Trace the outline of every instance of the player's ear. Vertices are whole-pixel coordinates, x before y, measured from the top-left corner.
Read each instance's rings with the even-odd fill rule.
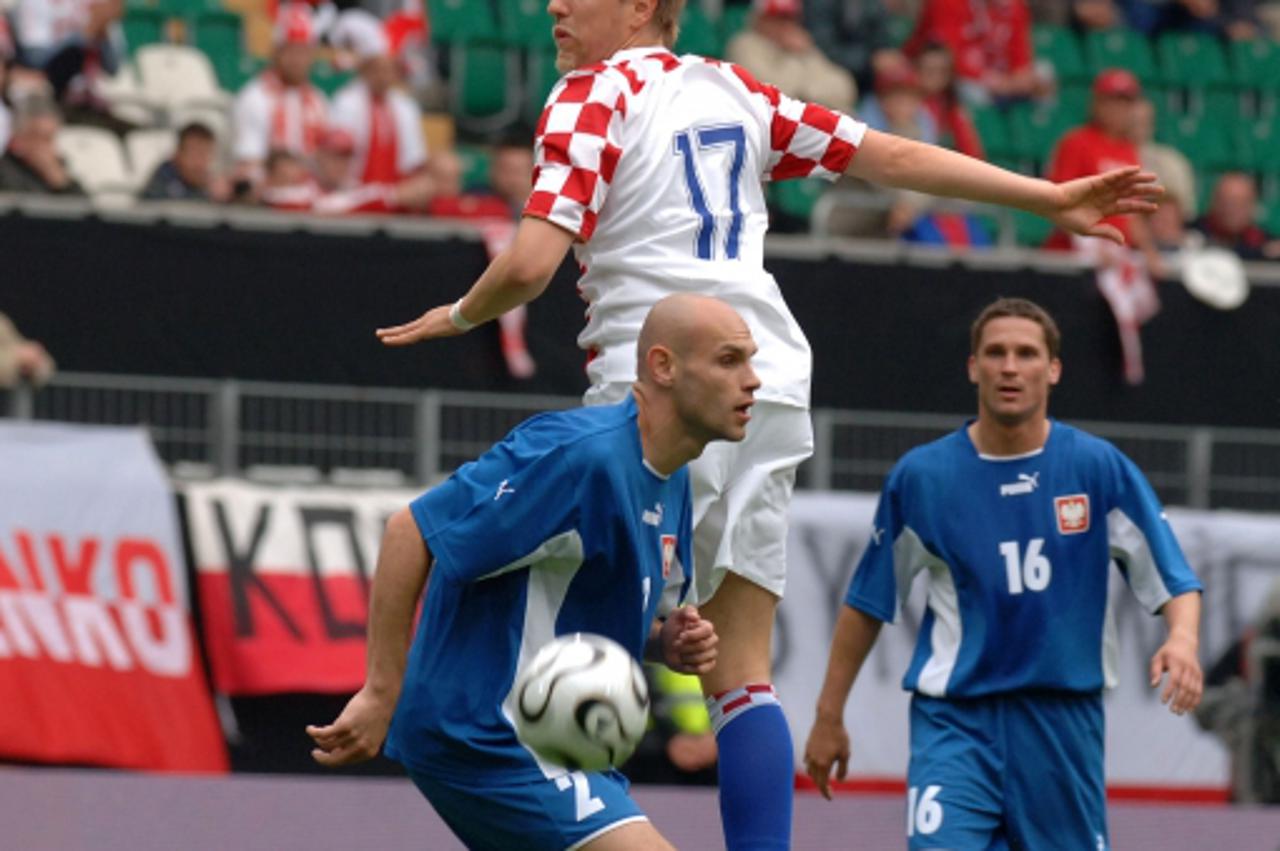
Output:
[[[977,367],[976,355],[971,354],[968,358],[967,365],[968,376],[971,383],[978,384]]]
[[[653,19],[659,0],[627,0],[630,10],[629,21],[636,31],[640,30],[648,26]]]
[[[657,344],[650,348],[646,354],[646,360],[649,373],[656,385],[670,388],[674,382],[676,363],[676,359],[673,351],[665,345]]]
[[[1048,382],[1050,386],[1057,385],[1061,377],[1062,364],[1059,358],[1052,358],[1049,365]]]

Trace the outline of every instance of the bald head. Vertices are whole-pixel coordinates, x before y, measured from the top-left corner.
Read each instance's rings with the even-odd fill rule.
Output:
[[[730,306],[719,299],[695,294],[682,293],[664,297],[652,307],[640,331],[637,347],[637,376],[642,381],[651,381],[653,377],[649,355],[655,347],[660,347],[682,359],[687,357],[697,342],[720,338],[724,336],[751,336],[746,324]]]

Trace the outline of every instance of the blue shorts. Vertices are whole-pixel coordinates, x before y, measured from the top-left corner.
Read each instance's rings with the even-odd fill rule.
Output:
[[[469,849],[496,851],[523,849],[530,851],[563,851],[580,847],[596,837],[627,822],[648,820],[628,793],[630,783],[620,772],[571,772],[552,779],[513,781],[498,776],[461,780],[426,774],[410,769],[410,777],[445,822]]]
[[[911,755],[908,776],[908,848],[984,851],[988,849],[1020,849],[1078,851],[1105,851],[1110,847],[1106,823],[1104,771],[1104,716],[1101,696],[1051,692],[1013,694],[966,700],[913,696],[910,727]]]

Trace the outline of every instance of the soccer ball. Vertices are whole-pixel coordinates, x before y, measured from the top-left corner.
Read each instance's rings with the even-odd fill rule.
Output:
[[[558,637],[540,649],[516,679],[514,709],[516,729],[519,739],[543,760],[575,770],[595,771],[622,764],[633,752],[645,732],[649,702],[648,691],[642,668],[620,644],[602,636],[586,633],[575,633]]]

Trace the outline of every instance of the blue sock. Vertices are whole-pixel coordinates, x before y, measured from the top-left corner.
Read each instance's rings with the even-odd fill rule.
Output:
[[[787,851],[790,845],[795,766],[790,730],[771,686],[750,686],[745,689],[736,689],[709,702],[717,730],[720,809],[727,851]]]

